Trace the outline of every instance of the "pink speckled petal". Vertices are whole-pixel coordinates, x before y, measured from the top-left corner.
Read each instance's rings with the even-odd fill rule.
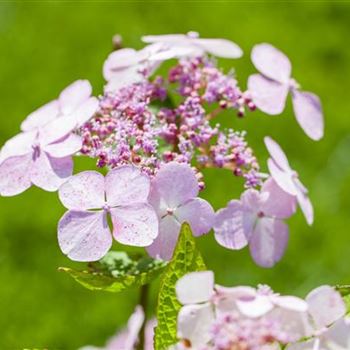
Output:
[[[72,155],[76,153],[81,150],[82,144],[82,137],[75,134],[70,134],[63,139],[54,143],[52,143],[43,147],[44,150],[53,157],[60,158]]]
[[[271,175],[274,180],[281,189],[286,192],[293,196],[296,196],[298,192],[298,188],[296,186],[291,173],[283,170],[279,167],[273,159],[269,158],[267,164],[268,164],[268,168]]]
[[[0,163],[7,158],[14,156],[24,155],[32,152],[32,147],[35,142],[37,133],[34,130],[29,132],[23,132],[18,134],[7,141],[2,148],[0,154]]]
[[[281,189],[274,180],[270,177],[263,185],[261,191],[269,194],[268,198],[263,204],[261,208],[265,215],[279,218],[283,219],[291,216],[295,213],[296,209],[296,197],[289,194]]]
[[[199,236],[209,232],[213,226],[214,222],[214,217],[215,213],[212,207],[206,200],[199,198],[194,198],[179,207],[175,212],[176,217],[180,223],[188,222],[190,225],[194,236]]]
[[[179,222],[171,215],[167,215],[159,221],[159,233],[157,237],[151,245],[147,247],[147,251],[149,255],[155,258],[160,258],[164,260],[171,260],[178,238],[181,226]]]
[[[287,97],[288,93],[288,85],[277,82],[269,79],[260,74],[254,74],[249,77],[248,82],[248,89],[257,108],[266,113],[272,115],[277,115],[282,113],[285,107]]]
[[[291,171],[291,170],[288,159],[285,153],[277,142],[270,137],[266,136],[264,140],[265,145],[271,157],[278,166],[283,170],[287,171]]]
[[[213,322],[215,318],[214,311],[210,303],[203,304],[187,305],[181,308],[178,315],[178,329],[177,334],[178,338],[183,339],[189,340],[191,344],[191,348],[195,349],[199,349],[204,348],[204,345],[210,340],[211,336],[210,331]]]
[[[176,284],[176,290],[177,298],[182,305],[189,304],[193,304],[205,302],[210,300],[214,293],[214,275],[212,271],[201,271],[199,272],[192,272],[187,274],[179,279]]]
[[[301,191],[298,191],[297,194],[297,200],[300,207],[308,224],[311,225],[313,224],[314,218],[314,213],[313,206],[307,194]]]
[[[254,261],[259,265],[266,268],[274,266],[282,257],[287,246],[289,235],[288,226],[283,221],[266,217],[264,218],[260,218],[257,223],[249,244],[251,254]]]
[[[266,43],[262,43],[254,46],[251,55],[251,59],[254,65],[258,71],[267,77],[282,83],[288,83],[291,73],[291,64],[287,56],[279,50],[271,45]]]
[[[292,93],[292,98],[294,111],[297,121],[306,134],[312,139],[316,141],[321,139],[324,134],[324,121],[321,103],[319,98],[315,94],[308,92],[300,92],[295,89]]]
[[[23,192],[31,186],[30,174],[30,170],[32,165],[32,155],[33,154],[29,153],[24,155],[18,156],[10,157],[1,163],[0,168],[0,192],[1,196],[13,196],[19,194]]]
[[[52,157],[41,150],[40,156],[34,161],[31,171],[31,179],[32,183],[41,188],[47,191],[55,191],[72,175],[73,169],[73,162],[71,157],[57,158]]]
[[[219,210],[216,214],[214,227],[215,237],[216,241],[221,245],[229,249],[241,249],[245,247],[248,243],[246,235],[244,233],[242,219],[243,221],[243,214],[241,205],[239,201],[231,201],[227,207]]]
[[[124,165],[126,166],[121,166],[112,170],[106,175],[105,182],[106,195],[108,204],[112,207],[122,205],[127,205],[137,203],[146,203],[150,189],[150,181],[147,175],[141,173],[140,169],[134,166]]]
[[[104,204],[104,190],[105,180],[102,174],[101,174],[96,171],[85,171],[70,177],[59,189],[59,197],[63,205],[68,209],[77,209],[77,210],[102,208]]]
[[[109,250],[112,244],[112,238],[106,217],[106,213],[102,211],[91,212],[87,211],[76,211],[72,210],[65,213],[59,222],[58,227],[58,239],[59,245],[63,253],[67,255],[71,260],[78,261],[95,261],[101,259]]]
[[[64,89],[61,93],[59,97],[59,101],[61,112],[65,115],[71,114],[75,110],[84,102],[91,96],[92,90],[92,86],[88,80],[77,80]]]
[[[191,39],[195,44],[201,47],[205,51],[215,56],[225,58],[239,58],[243,55],[243,51],[238,45],[231,41],[226,39]]]
[[[152,181],[151,193],[149,198],[151,204],[160,202],[160,200],[166,203],[169,208],[174,209],[187,201],[196,197],[199,191],[198,182],[194,170],[188,165],[175,162],[171,162],[162,166],[155,177]]]
[[[59,114],[59,104],[57,100],[53,100],[38,109],[27,116],[27,118],[22,122],[21,126],[21,130],[28,131],[36,129],[43,126],[49,122],[55,119]]]
[[[339,292],[330,286],[325,285],[317,288],[310,292],[306,298],[309,308],[309,312],[313,318],[319,330],[330,325],[345,315],[346,311],[346,307],[344,302]]]
[[[135,204],[128,206],[119,207],[111,209],[111,214],[113,225],[113,236],[118,242],[126,245],[146,247],[145,246],[150,246],[158,234],[158,218],[152,207],[148,204],[141,203],[139,204]]]

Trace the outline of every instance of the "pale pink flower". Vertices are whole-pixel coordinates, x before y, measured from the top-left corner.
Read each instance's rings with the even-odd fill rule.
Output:
[[[270,137],[265,137],[264,141],[270,156],[268,160],[268,167],[271,175],[281,189],[291,195],[296,197],[299,205],[309,225],[313,223],[314,216],[313,207],[308,195],[308,191],[305,186],[301,182],[298,173],[290,167],[287,157],[281,147]]]
[[[261,74],[254,74],[249,77],[248,84],[248,88],[257,107],[266,113],[273,115],[282,113],[285,107],[288,92],[291,92],[294,111],[297,121],[306,134],[313,140],[318,140],[322,138],[324,133],[324,124],[321,104],[319,99],[314,93],[300,91],[299,86],[294,79],[291,78],[291,64],[288,58],[280,51],[269,44],[264,43],[254,46],[251,55],[252,62]]]
[[[227,344],[236,345],[249,334],[253,335],[256,329],[263,328],[266,335],[270,334],[285,342],[299,339],[305,335],[305,325],[307,321],[307,303],[301,299],[290,296],[281,296],[273,292],[266,286],[262,286],[257,289],[244,286],[229,288],[214,285],[214,274],[210,271],[190,273],[179,279],[176,285],[177,298],[183,306],[178,315],[178,337],[190,343],[193,349],[219,349],[226,336]],[[256,339],[250,339],[250,343],[259,344],[263,340],[262,335],[256,332]],[[229,326],[227,335],[221,328],[232,323],[233,327]],[[217,344],[217,346],[205,346],[209,344]],[[254,347],[248,349],[260,349]],[[221,327],[217,328],[220,323]]]
[[[242,195],[240,200],[234,200],[229,203],[227,207],[218,211],[216,215],[214,227],[215,237],[218,243],[223,246],[230,249],[241,249],[249,244],[251,254],[255,262],[259,265],[265,267],[271,267],[281,259],[287,246],[289,234],[288,226],[283,220],[290,217],[295,211],[296,205],[295,197],[287,193],[280,188],[272,178],[269,178],[263,185],[260,192],[253,189],[246,190]]]
[[[139,171],[137,167],[125,165],[111,170],[106,176],[94,171],[86,171],[73,176],[59,188],[59,196],[62,203],[68,210],[61,219],[58,226],[58,239],[61,249],[70,259],[78,261],[94,261],[103,257],[112,246],[112,237],[106,216],[110,214],[113,225],[113,236],[120,243],[133,246],[149,246],[158,235],[158,220],[156,214],[147,201],[150,189],[150,179]]]
[[[178,52],[182,54],[184,49],[188,49],[191,51],[186,55],[193,56],[201,56],[206,53],[212,54],[212,55],[225,58],[237,58],[241,57],[243,53],[240,47],[232,41],[224,39],[209,39],[199,38],[199,34],[195,32],[190,32],[186,34],[149,35],[143,36],[142,40],[147,43],[162,43],[168,45],[174,54],[171,58],[178,57],[181,55],[176,53]],[[165,56],[157,56],[161,58]]]
[[[179,234],[182,223],[187,222],[190,224],[194,236],[199,236],[209,232],[212,227],[214,218],[214,213],[213,209],[209,203],[203,199],[197,197],[199,191],[199,187],[195,172],[188,164],[173,162],[162,165],[152,181],[151,192],[150,191],[149,201],[156,210],[159,220],[159,234],[153,244],[146,249],[152,257],[159,257],[166,260],[171,259]]]
[[[74,128],[80,126],[90,119],[96,111],[98,107],[98,101],[96,97],[91,96],[92,92],[91,84],[86,80],[77,80],[71,84],[62,91],[57,99],[50,102],[41,107],[27,116],[27,118],[21,123],[21,131],[29,131],[37,129],[58,118],[64,118],[57,120],[52,128],[54,133],[55,127],[62,127],[59,125],[63,124],[67,128],[72,130]]]
[[[309,314],[311,319],[311,332],[310,330],[311,339],[304,342],[293,344],[286,349],[291,350],[346,350],[350,349],[350,321],[344,318],[346,311],[346,307],[341,295],[330,286],[325,285],[317,288],[310,292],[306,298],[308,305]]]
[[[82,145],[81,137],[72,133],[74,129],[93,116],[97,107],[97,99],[91,96],[91,86],[87,81],[79,80],[72,84],[62,91],[58,99],[47,104],[32,113],[23,121],[21,128],[23,132],[8,140],[3,147],[0,154],[0,194],[4,196],[10,196],[18,194],[26,190],[33,184],[48,191],[56,191],[61,184],[73,173],[73,162],[71,156],[79,151]]]

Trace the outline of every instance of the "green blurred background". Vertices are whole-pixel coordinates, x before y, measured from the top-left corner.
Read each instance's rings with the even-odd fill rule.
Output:
[[[249,52],[254,44],[265,41],[274,44],[288,54],[293,63],[294,76],[305,88],[318,94],[322,98],[326,119],[326,136],[321,142],[315,143],[308,139],[295,122],[290,104],[282,116],[270,117],[257,112],[240,121],[231,114],[225,115],[221,121],[238,129],[247,128],[249,141],[254,147],[264,169],[267,155],[262,143],[263,136],[269,134],[278,140],[288,153],[291,161],[310,190],[316,213],[314,227],[308,227],[300,213],[290,220],[291,238],[285,257],[275,268],[266,270],[254,265],[247,250],[235,252],[219,247],[211,234],[198,240],[208,266],[216,272],[217,282],[224,284],[247,284],[268,283],[277,291],[302,295],[319,284],[350,283],[349,257],[350,253],[350,102],[349,93],[350,71],[350,3],[318,2],[168,2],[126,2],[0,2],[0,99],[1,111],[0,144],[18,132],[21,120],[32,110],[57,96],[61,89],[78,78],[88,78],[94,86],[96,95],[102,91],[103,81],[101,75],[102,63],[111,49],[111,37],[120,32],[126,45],[141,48],[140,35],[147,34],[185,32],[191,30],[199,31],[203,37],[223,37],[234,40],[244,49],[245,55],[241,60],[221,62],[225,68],[235,67],[240,84],[244,89],[248,75],[254,71],[249,59]],[[20,196],[0,199],[0,349],[42,348],[57,349],[75,349],[85,344],[102,345],[107,337],[125,322],[138,299],[136,291],[118,294],[98,293],[85,290],[67,276],[57,271],[57,266],[76,266],[59,251],[56,236],[56,223],[64,211],[55,194],[32,188]],[[207,173],[207,188],[203,194],[217,208],[223,207],[230,198],[238,197],[243,184],[224,171],[211,171]],[[76,169],[82,169],[89,165],[79,160]]]

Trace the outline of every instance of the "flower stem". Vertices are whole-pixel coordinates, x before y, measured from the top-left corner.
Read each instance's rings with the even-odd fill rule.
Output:
[[[146,317],[148,298],[149,290],[149,286],[150,285],[146,284],[141,287],[140,292],[140,297],[139,304],[141,305],[145,315],[144,321],[139,333],[139,340],[137,348],[137,350],[144,350],[145,342],[145,331],[147,320],[147,315]]]

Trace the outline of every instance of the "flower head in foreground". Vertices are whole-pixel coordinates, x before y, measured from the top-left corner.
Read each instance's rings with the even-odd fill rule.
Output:
[[[134,313],[130,317],[128,321],[127,327],[116,334],[116,335],[109,339],[104,347],[85,346],[78,350],[135,350],[139,342],[139,334],[145,321],[145,315],[143,310],[141,306],[136,306]],[[143,350],[153,350],[153,342],[154,328],[156,325],[156,320],[154,319],[146,321],[145,332],[144,346]]]
[[[147,248],[150,255],[154,257],[159,257],[166,260],[171,259],[179,234],[182,222],[187,222],[189,223],[195,236],[199,236],[210,231],[213,225],[214,213],[213,209],[207,201],[197,197],[199,191],[199,187],[195,172],[189,165],[172,162],[162,166],[153,179],[150,192],[149,201],[156,210],[159,220],[159,233],[153,244]]]
[[[98,104],[95,98],[91,96],[91,85],[86,81],[77,81],[61,92],[59,99],[45,105],[29,115],[20,127],[24,131],[6,142],[0,153],[0,193],[4,196],[10,196],[18,194],[26,190],[33,184],[48,191],[54,191],[72,174],[73,164],[71,156],[81,150],[82,142],[80,137],[72,132],[77,126],[83,123],[94,114]]]
[[[158,219],[152,207],[147,203],[150,187],[150,180],[135,167],[131,166],[121,166],[110,171],[106,177],[95,171],[86,171],[73,176],[59,188],[59,196],[62,203],[68,210],[61,219],[58,226],[58,240],[63,253],[73,260],[80,261],[94,261],[103,257],[112,246],[112,237],[106,216],[111,215],[113,226],[113,236],[119,243],[135,246],[149,246],[158,235]]]
[[[317,288],[310,292],[306,298],[308,305],[309,313],[311,321],[311,332],[310,330],[311,339],[300,343],[293,344],[286,349],[291,350],[348,350],[350,347],[350,324],[349,320],[344,318],[346,311],[346,306],[340,294],[331,287],[326,285]]]
[[[291,78],[291,64],[288,58],[280,51],[271,45],[264,43],[255,46],[252,51],[251,58],[253,63],[261,74],[255,74],[250,76],[248,82],[248,88],[252,95],[253,100],[257,107],[266,113],[271,115],[280,114],[284,109],[289,90],[291,92],[294,111],[297,121],[307,135],[314,140],[318,140],[323,137],[324,127],[322,108],[319,98],[313,93],[300,91],[299,86],[294,79]]]
[[[246,190],[242,195],[240,200],[232,200],[226,208],[222,209],[217,212],[214,226],[215,236],[218,243],[223,246],[230,249],[241,249],[249,244],[251,254],[255,262],[259,265],[265,267],[271,267],[282,258],[289,238],[288,227],[283,220],[294,214],[296,207],[296,202],[295,197],[283,191],[271,177],[263,185],[260,192],[253,189]]]
[[[267,286],[262,286],[257,289],[249,287],[240,287],[226,288],[214,285],[214,277],[211,271],[189,273],[177,282],[176,289],[178,299],[183,305],[178,316],[178,337],[182,340],[177,348],[201,350],[229,350],[233,349],[256,350],[264,349],[269,350],[276,349],[277,344],[285,344],[297,340],[306,335],[305,327],[307,323],[307,303],[301,299],[289,296],[281,296],[272,292]]]
[[[308,191],[299,179],[298,173],[290,167],[288,160],[284,152],[278,144],[274,140],[269,137],[265,137],[265,144],[271,157],[268,160],[268,167],[271,175],[281,189],[293,196],[295,196],[308,224],[311,225],[313,222],[314,216],[312,204],[308,196]]]

